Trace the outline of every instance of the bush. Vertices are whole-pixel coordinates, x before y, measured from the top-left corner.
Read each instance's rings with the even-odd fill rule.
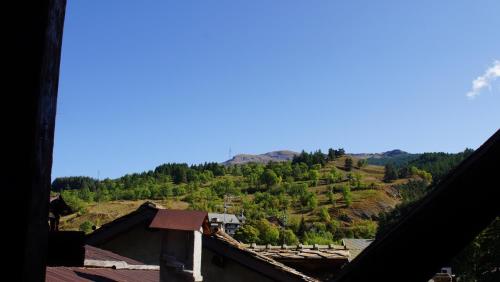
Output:
[[[78,197],[76,196],[74,192],[65,190],[61,192],[61,194],[64,200],[71,208],[73,212],[79,213],[81,214],[85,212],[86,203]]]
[[[287,227],[291,229],[294,233],[298,233],[300,228],[301,222],[301,217],[295,215],[291,215],[288,221]]]
[[[312,186],[317,186],[317,185],[319,178],[320,175],[318,170],[313,169],[309,171],[309,180],[311,180],[312,184]]]
[[[328,191],[327,194],[328,201],[333,205],[334,208],[336,203],[335,201],[334,194],[334,193],[330,191]]]
[[[332,244],[333,242],[333,234],[327,231],[321,231],[317,232],[313,231],[309,231],[304,233],[304,237],[303,240],[304,244],[319,244],[323,245]]]
[[[309,192],[307,193],[301,197],[301,202],[302,206],[308,208],[306,209],[312,210],[316,208],[318,204],[318,201],[316,195],[313,193]]]
[[[357,163],[358,168],[361,168],[367,165],[368,163],[369,162],[365,159],[359,159]]]
[[[366,220],[366,221],[359,222],[352,227],[353,236],[356,238],[375,238],[377,230],[377,226],[375,222],[370,220]]]
[[[287,230],[283,230],[280,232],[280,236],[279,240],[282,244],[291,245],[295,245],[299,243],[299,241],[297,237],[293,231],[289,229],[285,229]]]
[[[89,221],[87,221],[83,222],[79,227],[79,230],[85,232],[83,233],[88,234],[92,232],[93,223]]]
[[[327,223],[330,222],[331,218],[327,208],[326,207],[322,207],[320,210],[319,214],[322,221]]]

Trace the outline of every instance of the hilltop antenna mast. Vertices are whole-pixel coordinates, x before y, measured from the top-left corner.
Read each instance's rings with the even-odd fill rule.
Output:
[[[229,149],[229,161],[232,157],[232,150],[230,146]]]

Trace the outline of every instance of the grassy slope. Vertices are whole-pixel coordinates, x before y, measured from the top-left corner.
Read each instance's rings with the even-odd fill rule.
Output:
[[[89,221],[99,226],[100,226],[117,218],[127,214],[137,209],[146,200],[127,201],[122,200],[118,201],[113,201],[89,204],[87,207],[87,212],[82,215],[74,214],[61,218],[60,227],[63,230],[78,230],[80,225],[85,221]],[[177,209],[187,209],[189,205],[185,202],[174,200],[155,200],[154,202],[159,204],[166,208]]]
[[[377,188],[368,190],[352,190],[352,206],[346,207],[341,193],[335,193],[336,204],[334,208],[328,201],[327,193],[329,186],[325,185],[324,181],[320,181],[318,186],[307,188],[311,191],[316,192],[318,199],[318,208],[313,211],[305,212],[303,215],[307,221],[319,221],[318,210],[323,207],[327,207],[332,217],[336,219],[347,216],[355,223],[365,220],[369,220],[381,212],[391,209],[400,202],[400,198],[393,187],[394,185],[407,182],[409,179],[400,179],[390,184],[385,183],[382,181],[384,174],[384,166],[368,165],[360,169],[356,167],[357,160],[354,158],[354,167],[352,173],[360,173],[363,177],[361,182],[367,184],[374,183]],[[136,201],[113,201],[101,203],[95,203],[88,205],[86,214],[80,215],[75,214],[62,218],[61,223],[61,229],[66,230],[77,230],[80,225],[87,220],[97,224],[99,226],[138,208],[146,200],[138,200]],[[170,199],[166,200],[155,200],[153,201],[167,208],[180,209],[187,209],[189,205],[181,199]],[[345,175],[344,166],[345,156],[329,163],[321,169],[321,173],[328,173],[334,165]],[[292,216],[302,216],[301,210],[293,209],[290,212]],[[341,186],[347,184],[347,182],[333,184],[336,186]],[[236,179],[239,177],[229,176],[223,176],[230,178]],[[233,204],[237,206],[239,201],[237,199]],[[254,197],[250,195],[247,197]]]

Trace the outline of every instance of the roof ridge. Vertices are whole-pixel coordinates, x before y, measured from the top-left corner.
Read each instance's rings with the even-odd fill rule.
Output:
[[[289,267],[284,264],[277,261],[245,247],[246,246],[233,238],[220,229],[213,233],[213,237],[217,239],[242,251],[252,254],[256,258],[266,262],[273,265],[278,268],[289,273],[299,276],[304,281],[316,282],[320,281],[307,275],[293,268]]]

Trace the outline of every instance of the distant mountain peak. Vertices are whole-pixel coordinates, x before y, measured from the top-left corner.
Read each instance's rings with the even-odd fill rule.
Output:
[[[389,158],[401,156],[405,155],[409,155],[411,154],[407,152],[399,149],[394,149],[392,150],[380,153],[365,153],[349,154],[355,157],[364,159],[373,158]]]
[[[300,154],[294,151],[286,150],[277,150],[279,151],[274,151],[262,154],[238,154],[229,160],[222,163],[224,165],[231,165],[251,163],[267,163],[271,161],[277,161],[275,162],[284,161],[288,161],[292,160],[294,156]]]
[[[399,155],[405,155],[409,154],[408,152],[400,150],[401,149],[396,149],[388,151],[382,153],[381,155],[385,156],[392,157]]]

